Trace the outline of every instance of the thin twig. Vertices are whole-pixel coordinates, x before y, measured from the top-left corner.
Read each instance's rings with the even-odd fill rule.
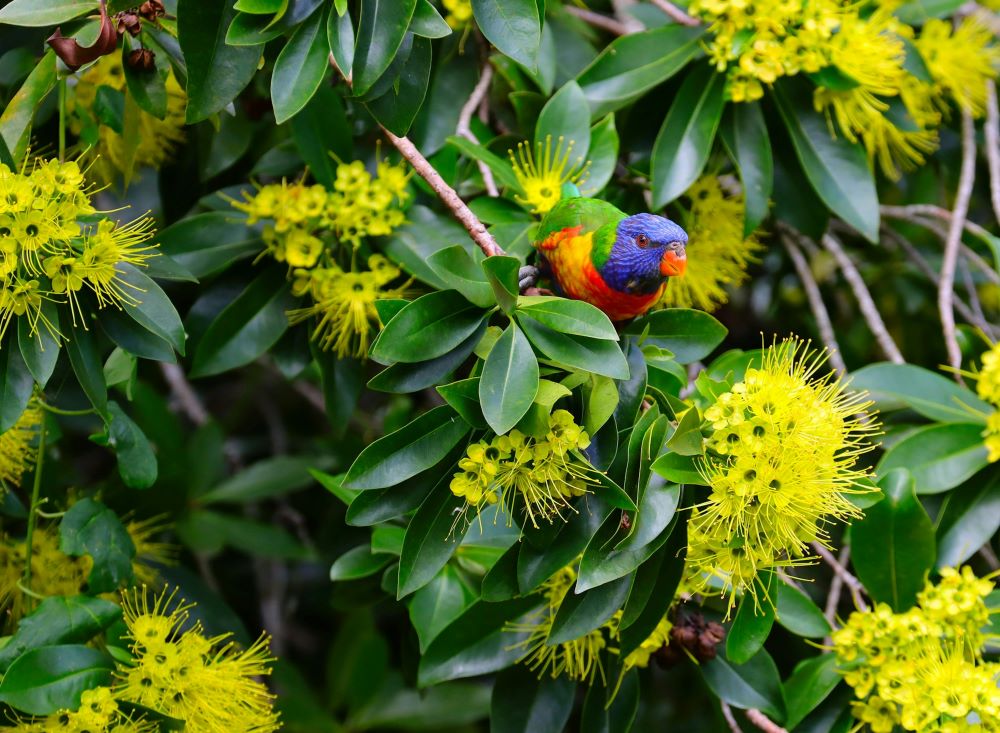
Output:
[[[748,720],[758,728],[766,733],[788,733],[788,731],[768,718],[766,715],[757,709],[752,708],[745,711]]]
[[[651,3],[658,8],[676,22],[683,25],[690,26],[696,26],[700,24],[699,20],[691,16],[683,10],[668,0],[650,0]]]
[[[199,397],[186,378],[183,371],[177,364],[160,362],[160,366],[162,374],[170,387],[181,409],[194,424],[200,427],[209,422],[210,416]]]
[[[811,547],[823,561],[831,567],[835,574],[839,576],[843,582],[850,589],[855,604],[859,610],[864,611],[869,609],[862,596],[864,588],[860,581],[847,570],[845,566],[841,564],[837,557],[819,542],[812,542]]]
[[[475,144],[479,144],[479,140],[471,130],[470,124],[473,114],[485,100],[493,74],[492,66],[485,64],[482,69],[480,78],[468,99],[461,109],[455,133]],[[478,167],[482,176],[488,195],[492,197],[497,197],[499,192],[491,170],[483,161],[477,161]]]
[[[986,83],[987,87],[987,114],[984,126],[984,132],[986,152],[990,180],[991,200],[995,218],[1000,222],[1000,112],[994,79],[988,79]]]
[[[831,580],[826,602],[824,609],[824,616],[832,627],[835,621],[838,608],[844,583],[843,577],[839,574],[835,572]],[[839,567],[846,567],[850,557],[850,546],[844,546],[841,551],[837,560]]]
[[[824,302],[818,285],[812,274],[809,264],[788,233],[783,233],[782,241],[792,260],[799,278],[803,285],[812,311],[816,320],[819,334],[829,354],[830,363],[841,375],[846,374],[847,368],[840,351],[829,313]]]
[[[732,711],[731,707],[724,701],[720,700],[721,711],[726,722],[729,728],[732,733],[743,733],[743,732]]]
[[[613,18],[601,14],[585,8],[581,8],[570,5],[562,7],[566,12],[595,27],[609,32],[617,36],[627,35],[631,32],[626,25]]]
[[[904,358],[890,335],[869,291],[857,269],[840,244],[833,236],[828,233],[822,236],[822,244],[834,256],[845,278],[853,291],[865,320],[887,358],[894,363],[900,364],[905,362]]]
[[[945,243],[944,252],[938,284],[938,306],[949,362],[955,378],[959,383],[964,383],[959,370],[961,364],[961,349],[957,339],[953,303],[954,280],[962,233],[968,210],[975,178],[975,161],[976,155],[974,122],[970,113],[963,109],[962,116],[962,138],[963,148],[959,184]]]

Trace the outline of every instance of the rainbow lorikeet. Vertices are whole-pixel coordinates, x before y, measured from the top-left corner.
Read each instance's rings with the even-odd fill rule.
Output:
[[[661,216],[645,213],[628,216],[613,205],[594,198],[573,197],[561,199],[542,219],[534,245],[540,254],[539,271],[549,275],[558,294],[588,302],[604,311],[612,321],[624,321],[646,313],[661,296],[668,277],[683,275],[686,265],[687,234],[679,225]]]

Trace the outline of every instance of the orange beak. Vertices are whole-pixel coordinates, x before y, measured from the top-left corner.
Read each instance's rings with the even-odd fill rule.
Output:
[[[682,276],[686,269],[686,252],[682,249],[679,251],[668,249],[664,254],[660,264],[660,271],[662,276]]]

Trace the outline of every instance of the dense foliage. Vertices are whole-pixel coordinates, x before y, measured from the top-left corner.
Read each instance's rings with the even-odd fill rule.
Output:
[[[996,572],[1000,513],[1000,147],[998,5],[957,0],[694,0],[682,5],[656,0],[301,0],[9,0],[0,9],[0,723],[22,731],[648,731],[1000,731]],[[564,231],[560,201],[602,199],[590,212],[662,213],[687,231],[686,273],[672,276],[636,318],[561,295],[535,246]],[[571,278],[601,278],[606,252],[561,262]]]

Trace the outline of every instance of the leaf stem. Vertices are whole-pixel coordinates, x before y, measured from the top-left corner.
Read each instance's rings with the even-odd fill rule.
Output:
[[[46,421],[43,419],[40,423],[37,453],[35,463],[31,498],[29,508],[28,522],[26,535],[25,558],[25,566],[22,581],[23,587],[30,595],[33,543],[33,538],[37,521],[37,515],[36,511],[40,503],[40,493],[42,473],[44,463],[47,431]]]
[[[79,416],[91,414],[96,414],[96,410],[92,408],[77,410],[67,410],[53,406],[39,400],[38,406],[45,411],[58,415],[65,416]]]

